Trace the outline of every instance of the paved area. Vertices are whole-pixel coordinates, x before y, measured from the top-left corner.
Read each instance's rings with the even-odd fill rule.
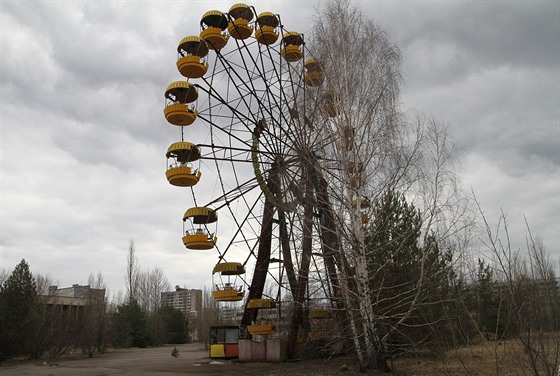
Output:
[[[214,361],[209,358],[207,351],[203,350],[200,344],[187,344],[176,346],[179,351],[179,357],[171,357],[172,346],[143,349],[122,349],[112,350],[105,354],[97,355],[92,358],[85,357],[80,354],[73,356],[52,360],[10,362],[0,365],[0,376],[42,375],[47,376],[142,376],[211,375],[266,375],[270,376],[303,375],[335,375],[340,374],[340,365],[336,362],[313,361],[280,363],[242,363],[234,360]],[[344,372],[345,375],[355,374],[351,372]]]

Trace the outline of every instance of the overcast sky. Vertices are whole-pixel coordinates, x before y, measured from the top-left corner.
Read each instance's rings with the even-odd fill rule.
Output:
[[[186,209],[185,198],[165,181],[165,151],[176,135],[163,117],[163,93],[169,82],[181,78],[175,67],[177,41],[188,35],[198,34],[200,16],[211,8],[227,11],[234,2],[216,1],[1,1],[1,267],[10,271],[24,257],[34,272],[49,276],[61,287],[87,283],[88,275],[101,271],[111,292],[123,290],[127,251],[130,238],[134,240],[141,269],[161,267],[172,285],[200,288],[210,285],[211,267],[218,260],[212,252],[189,251],[181,244],[181,213]],[[495,224],[502,208],[507,215],[515,248],[524,248],[525,215],[534,235],[541,237],[558,271],[560,263],[560,113],[560,4],[556,1],[362,1],[356,2],[390,37],[401,49],[403,61],[402,109],[424,112],[447,124],[463,150],[460,177],[467,190],[473,189],[490,222]],[[269,11],[280,14],[287,29],[311,33],[316,1],[259,1],[254,3],[258,12]]]

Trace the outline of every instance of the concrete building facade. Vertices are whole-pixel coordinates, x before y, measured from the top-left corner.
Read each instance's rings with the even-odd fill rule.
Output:
[[[67,314],[70,316],[78,317],[84,313],[88,307],[105,303],[105,289],[100,289],[92,288],[88,285],[83,285],[75,284],[71,287],[65,288],[58,288],[58,286],[49,286],[48,295],[43,295],[42,298],[45,304],[54,309]]]
[[[165,292],[161,292],[161,306],[170,306],[184,313],[188,320],[191,333],[191,337],[194,341],[198,340],[197,324],[196,321],[202,311],[202,290],[181,288],[177,284],[175,291]]]

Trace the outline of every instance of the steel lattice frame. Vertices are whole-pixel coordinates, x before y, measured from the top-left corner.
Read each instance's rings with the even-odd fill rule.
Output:
[[[293,306],[288,333],[290,353],[294,349],[300,327],[308,331],[309,325],[304,308],[311,299],[323,299],[343,311],[340,297],[337,268],[341,267],[337,254],[341,246],[338,237],[325,174],[339,173],[338,166],[328,157],[335,154],[336,134],[328,125],[328,117],[324,112],[324,97],[328,90],[325,86],[311,87],[306,85],[304,62],[312,57],[303,44],[303,59],[289,63],[280,54],[282,36],[288,33],[281,25],[279,41],[271,45],[260,44],[254,37],[243,40],[230,38],[227,45],[219,51],[210,51],[208,56],[209,70],[201,79],[188,80],[196,85],[200,96],[197,103],[198,117],[197,122],[206,126],[209,137],[208,141],[196,144],[202,149],[201,162],[205,175],[199,184],[192,189],[195,206],[199,190],[214,177],[207,171],[214,170],[218,189],[211,199],[202,206],[214,207],[220,214],[218,231],[222,239],[226,236],[228,240],[217,247],[219,261],[239,261],[249,266],[254,262],[254,269],[250,284],[248,300],[265,296],[265,282],[270,283],[269,297],[279,302],[283,297],[290,296]],[[241,325],[241,336],[249,336],[244,329],[257,319],[258,311],[245,309]],[[228,236],[220,224],[226,217],[233,222],[233,229]]]

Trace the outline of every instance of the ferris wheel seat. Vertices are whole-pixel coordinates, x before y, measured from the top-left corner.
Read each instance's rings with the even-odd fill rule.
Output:
[[[358,208],[362,209],[369,208],[370,206],[370,204],[368,200],[366,199],[354,199],[356,200],[352,200],[351,204],[354,209]]]
[[[270,45],[276,42],[279,36],[280,35],[276,32],[276,28],[271,26],[261,26],[255,30],[255,38],[257,39],[258,43],[265,45]]]
[[[340,112],[338,108],[338,107],[331,103],[327,103],[323,108],[325,115],[332,118],[338,116]]]
[[[303,53],[300,46],[298,45],[286,45],[281,51],[281,55],[286,61],[291,62],[296,62],[302,59],[303,57]]]
[[[200,38],[206,41],[209,48],[213,50],[221,50],[227,43],[229,36],[224,34],[222,29],[218,27],[209,27],[205,29],[200,33]]]
[[[306,73],[304,77],[305,84],[308,86],[313,87],[321,86],[324,80],[324,76],[322,72],[318,71],[311,71],[307,73]]]
[[[203,77],[206,73],[208,69],[208,62],[201,62],[201,57],[194,55],[188,55],[178,59],[176,64],[179,71],[184,77],[191,78],[199,78]]]
[[[242,301],[245,295],[245,291],[239,291],[235,288],[231,288],[229,289],[224,289],[216,290],[212,291],[213,297],[216,301],[222,301],[226,302],[231,301]]]
[[[253,28],[248,25],[248,20],[241,18],[230,21],[228,26],[228,30],[231,36],[236,39],[241,40],[249,38],[253,32]]]
[[[244,265],[238,262],[221,262],[216,264],[213,269],[212,274],[218,273],[225,276],[240,275],[246,272]]]
[[[309,318],[312,319],[317,319],[321,320],[322,319],[328,319],[333,318],[333,312],[332,310],[322,309],[313,309],[315,310],[310,310],[309,314]]]
[[[218,219],[217,214],[218,213],[211,208],[207,207],[193,207],[188,209],[185,213],[183,217],[183,222],[190,218],[194,224],[207,224],[216,222]]]
[[[182,241],[186,248],[196,250],[205,250],[212,249],[216,244],[217,240],[217,236],[210,236],[206,234],[190,234],[183,236]]]
[[[347,139],[345,140],[339,140],[337,144],[338,144],[339,149],[343,149],[347,151],[352,151],[354,145],[353,140],[349,140]]]
[[[352,176],[350,180],[350,184],[352,188],[359,188],[363,186],[365,182],[362,176]]]
[[[350,173],[360,173],[362,172],[364,167],[363,162],[348,162],[347,165],[347,169],[348,169]]]
[[[272,324],[258,324],[254,325],[251,325],[247,326],[247,330],[253,335],[267,335],[275,332],[276,330],[276,325]]]
[[[165,107],[164,112],[165,117],[169,123],[174,125],[181,126],[187,126],[192,124],[196,119],[199,113],[195,110],[191,110],[187,104],[177,103],[179,104],[172,104]]]
[[[199,171],[192,172],[190,167],[186,166],[170,167],[166,172],[166,176],[170,184],[176,186],[184,187],[188,187],[196,185],[199,181],[202,173]]]
[[[276,303],[274,300],[270,299],[251,299],[247,304],[247,309],[272,309],[276,308]]]

